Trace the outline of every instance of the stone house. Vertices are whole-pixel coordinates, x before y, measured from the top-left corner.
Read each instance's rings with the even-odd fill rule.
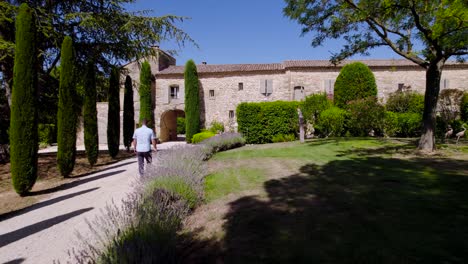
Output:
[[[213,121],[222,122],[227,130],[236,130],[236,106],[242,102],[257,102],[283,100],[287,101],[303,99],[306,95],[325,92],[332,97],[334,83],[343,65],[353,61],[347,61],[335,66],[326,60],[291,60],[280,63],[260,64],[235,64],[211,65],[204,62],[197,67],[200,82],[201,114],[202,124],[208,128]],[[155,46],[155,56],[148,57],[154,78],[152,85],[156,133],[162,142],[176,140],[176,118],[184,115],[184,66],[176,66],[176,59]],[[359,60],[369,66],[375,76],[378,89],[378,97],[385,101],[389,94],[399,90],[408,89],[423,93],[425,89],[425,70],[419,66],[407,60],[376,60]],[[441,89],[457,89],[468,91],[468,64],[451,62],[446,65],[442,75]],[[132,78],[134,88],[135,118],[137,122],[139,114],[139,96],[138,91],[139,81],[140,59],[123,66],[121,82],[121,101],[123,107],[123,85],[126,74]],[[100,141],[105,142],[105,126],[104,113],[99,118]],[[100,107],[100,113],[106,112],[104,107]]]

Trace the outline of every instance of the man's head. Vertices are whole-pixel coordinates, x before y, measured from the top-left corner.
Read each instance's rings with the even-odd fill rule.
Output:
[[[146,126],[147,124],[147,120],[148,119],[144,118],[141,120],[141,124]]]

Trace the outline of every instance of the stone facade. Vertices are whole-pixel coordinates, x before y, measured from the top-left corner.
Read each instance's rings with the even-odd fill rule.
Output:
[[[299,100],[310,94],[325,92],[329,94],[333,94],[333,85],[341,69],[346,62],[341,65],[332,65],[327,61],[286,61],[282,63],[264,64],[211,65],[202,64],[197,66],[200,81],[201,119],[204,126],[209,127],[211,123],[215,121],[224,123],[226,130],[236,130],[235,113],[237,105],[242,102],[257,102],[282,100],[286,101]],[[155,124],[156,132],[161,141],[176,140],[176,118],[184,115],[184,66],[175,66],[176,62],[171,56],[155,47],[156,55],[148,58],[155,78],[153,85],[153,97]],[[424,94],[425,86],[425,69],[406,60],[363,60],[362,62],[368,65],[374,74],[376,79],[378,90],[378,96],[383,102],[392,93],[403,87]],[[441,89],[459,89],[468,92],[468,64],[448,63],[442,73]],[[139,97],[138,90],[139,84],[140,60],[128,64],[123,67],[121,82],[121,108],[123,111],[123,87],[126,74],[132,78],[134,88],[135,120],[137,124],[139,112]],[[104,120],[99,117],[100,137],[100,142],[105,142],[105,130],[101,134],[101,127],[105,127]]]

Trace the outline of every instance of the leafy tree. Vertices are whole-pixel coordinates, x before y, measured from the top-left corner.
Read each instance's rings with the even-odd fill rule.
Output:
[[[86,64],[90,59],[94,59],[97,79],[98,101],[107,101],[107,91],[102,87],[108,87],[107,81],[111,68],[115,61],[127,61],[142,57],[155,52],[151,47],[165,41],[173,40],[182,46],[189,42],[197,46],[190,37],[176,25],[184,21],[185,17],[166,15],[159,17],[149,16],[149,11],[128,11],[129,6],[135,3],[135,0],[100,1],[92,0],[62,1],[49,1],[40,0],[28,2],[36,15],[38,23],[36,29],[37,34],[36,45],[40,51],[37,72],[39,78],[38,97],[40,101],[39,108],[41,119],[45,117],[42,113],[56,113],[58,97],[58,80],[54,79],[51,75],[60,60],[60,46],[65,36],[70,35],[74,41],[75,57],[79,76],[83,76]],[[11,106],[11,91],[13,76],[13,66],[15,50],[15,23],[19,4],[26,1],[12,0],[2,0],[0,4],[0,76],[5,80],[2,84],[7,100],[7,106]],[[45,124],[55,124],[55,120],[39,121]],[[10,111],[2,111],[0,115],[5,115]]]
[[[401,1],[393,0],[344,0],[330,1],[312,0],[308,1],[296,0],[285,0],[288,5],[283,9],[287,16],[303,25],[302,34],[311,32],[315,33],[312,43],[314,47],[320,46],[328,39],[344,39],[346,42],[341,51],[333,55],[332,61],[336,62],[357,54],[368,54],[368,50],[380,46],[387,46],[394,52],[424,68],[426,72],[425,102],[423,116],[423,131],[418,148],[427,151],[435,150],[435,139],[436,107],[440,89],[440,80],[444,65],[449,58],[453,57],[463,61],[468,53],[468,4],[466,0]]]
[[[134,128],[135,130],[134,111],[133,90],[132,81],[131,77],[127,75],[125,81],[124,102],[123,125],[123,134],[124,146],[129,150],[133,139],[132,139]]]
[[[149,63],[146,60],[142,65],[140,76],[140,87],[139,91],[140,95],[140,116],[139,121],[145,119],[149,122],[150,120],[151,126],[155,126],[153,121],[154,117],[152,105],[151,94],[151,78],[152,80],[151,72],[151,68]]]
[[[108,118],[107,135],[108,147],[109,153],[112,158],[116,157],[119,151],[120,137],[120,109],[119,86],[119,71],[115,66],[111,72],[109,83],[109,97]]]
[[[84,131],[84,138],[85,148],[88,160],[91,166],[95,164],[97,161],[99,151],[98,126],[97,121],[96,96],[96,78],[95,73],[94,64],[91,60],[87,65],[86,74],[84,80],[84,88],[85,92],[83,109]]]
[[[185,66],[184,78],[185,82],[185,110],[186,132],[186,141],[190,143],[194,135],[200,132],[200,115],[199,82],[198,75],[196,66],[194,60],[188,60]]]
[[[334,101],[335,105],[342,108],[346,107],[347,103],[354,100],[361,99],[372,96],[377,96],[377,87],[374,76],[372,72],[367,65],[360,62],[354,62],[343,67],[340,72],[336,80],[334,88]]]
[[[60,173],[65,177],[68,177],[73,170],[75,164],[76,150],[76,136],[78,117],[76,102],[76,82],[74,68],[75,62],[74,58],[73,43],[71,37],[65,37],[62,45],[61,54],[61,67],[59,93],[59,98],[57,118],[58,122],[57,133],[57,141],[58,147],[57,158],[57,162]]]
[[[36,100],[37,88],[37,75],[35,69],[37,62],[35,31],[35,17],[32,9],[26,4],[22,4],[20,8],[16,23],[16,54],[14,66],[14,91],[12,95],[11,120],[10,129],[11,157],[11,171],[13,187],[18,194],[23,195],[27,193],[33,186],[37,178],[37,161],[38,139]]]

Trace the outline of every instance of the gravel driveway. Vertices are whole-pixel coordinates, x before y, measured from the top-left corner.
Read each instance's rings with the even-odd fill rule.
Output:
[[[55,260],[64,260],[68,259],[67,251],[78,244],[75,234],[77,230],[84,235],[89,231],[85,219],[94,219],[107,204],[113,200],[117,205],[131,189],[137,175],[137,158],[131,158],[111,165],[102,171],[79,179],[66,185],[64,189],[57,192],[45,200],[23,210],[18,214],[12,217],[8,217],[0,222],[0,263],[51,263]],[[178,141],[158,145],[158,149],[164,151],[176,145],[185,144]]]

